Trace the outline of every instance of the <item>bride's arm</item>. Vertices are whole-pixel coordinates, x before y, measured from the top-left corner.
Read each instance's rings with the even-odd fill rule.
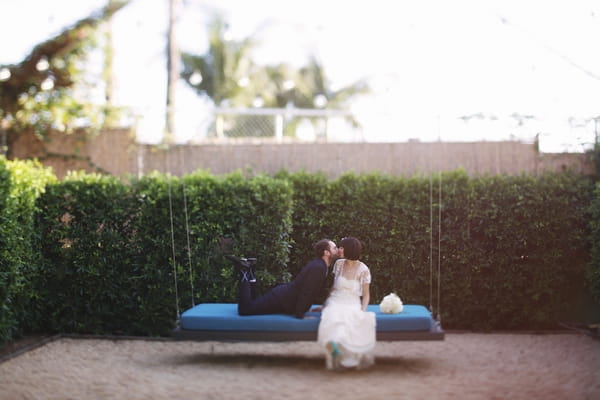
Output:
[[[362,286],[362,311],[366,311],[368,304],[369,306],[370,296],[370,290],[369,292],[370,284],[365,282]]]
[[[371,281],[371,277],[369,268],[365,264],[361,263],[360,268],[362,269],[360,275],[360,279],[362,291],[362,311],[366,311],[368,305],[370,300],[370,289],[369,291]]]

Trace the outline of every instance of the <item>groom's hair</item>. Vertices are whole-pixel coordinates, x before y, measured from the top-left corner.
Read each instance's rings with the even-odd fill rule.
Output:
[[[327,239],[320,239],[314,246],[315,254],[318,259],[324,255],[324,251],[329,249],[331,240]]]
[[[338,247],[342,247],[344,250],[344,258],[351,260],[357,260],[360,258],[362,250],[362,244],[357,238],[353,237],[344,237],[341,241]]]

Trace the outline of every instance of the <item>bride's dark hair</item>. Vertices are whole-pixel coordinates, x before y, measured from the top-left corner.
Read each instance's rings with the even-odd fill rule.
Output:
[[[338,246],[344,249],[344,258],[351,260],[357,260],[361,257],[362,246],[361,242],[355,237],[344,237]]]

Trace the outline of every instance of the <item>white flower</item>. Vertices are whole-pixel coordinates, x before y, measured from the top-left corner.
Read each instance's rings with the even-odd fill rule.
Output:
[[[403,309],[403,304],[400,298],[394,293],[390,293],[384,297],[380,305],[380,311],[383,313],[387,313],[391,314],[400,313]]]

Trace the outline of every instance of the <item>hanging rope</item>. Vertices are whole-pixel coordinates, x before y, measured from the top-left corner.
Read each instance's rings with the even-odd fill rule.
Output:
[[[438,278],[437,287],[437,320],[441,323],[441,310],[440,306],[441,302],[440,298],[441,296],[441,244],[442,222],[442,175],[440,172],[439,177],[439,182],[438,205],[438,269],[437,274]]]
[[[195,305],[194,295],[193,274],[191,256],[190,234],[187,201],[187,192],[186,188],[185,179],[182,179],[183,187],[184,212],[185,216],[186,235],[187,241],[188,269],[189,267],[189,277],[191,292],[191,302],[193,308]],[[183,173],[185,174],[186,169],[184,152],[182,150],[181,155],[183,166]]]
[[[180,317],[180,311],[178,303],[178,284],[176,262],[174,231],[173,214],[171,177],[170,172],[169,157],[170,147],[166,151],[165,161],[168,178],[167,176],[168,188],[169,210],[170,220],[171,236],[172,258],[172,265],[174,280],[175,295],[176,315],[177,321]]]
[[[438,242],[437,277],[437,307],[436,309],[437,313],[436,320],[441,323],[441,303],[440,299],[441,295],[441,241],[442,219],[442,171],[439,172],[438,189]],[[437,125],[438,143],[441,143],[441,125],[440,114],[437,117]],[[432,179],[430,176],[430,200],[432,203]],[[431,240],[431,246],[433,246],[433,240]],[[433,207],[430,207],[431,213]],[[430,219],[434,219],[432,215]]]
[[[433,202],[432,175],[430,172],[429,176],[430,202],[430,251],[429,255],[430,267],[430,294],[429,298],[430,302],[429,310],[433,313]]]

